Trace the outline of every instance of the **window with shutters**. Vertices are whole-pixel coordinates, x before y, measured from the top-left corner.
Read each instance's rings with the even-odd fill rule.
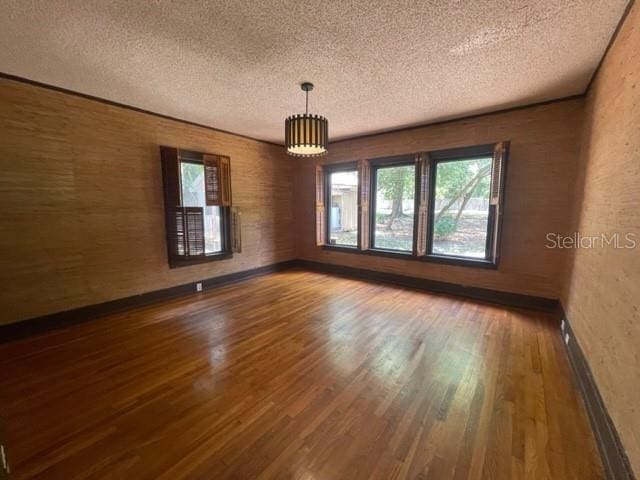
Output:
[[[204,165],[201,163],[196,163],[189,161],[180,161],[181,172],[182,202],[183,207],[199,207],[203,209],[204,254],[208,254],[222,251],[222,214],[220,206],[207,206],[205,201],[204,172]]]
[[[169,263],[171,267],[177,267],[227,258],[235,251],[240,239],[239,222],[235,229],[237,238],[234,237],[230,216],[231,196],[230,162],[228,157],[184,150],[171,147],[161,147],[161,153],[163,176],[166,232]]]
[[[504,206],[504,189],[508,141],[502,143],[428,152],[389,158],[362,160],[356,163],[340,164],[316,168],[316,201],[317,243],[325,248],[347,247],[356,252],[443,263],[496,268],[499,260],[501,229]],[[338,202],[337,198],[345,182],[341,176],[348,173],[356,184],[358,227],[354,235],[342,234],[341,225],[345,222],[343,202]]]
[[[429,214],[427,245],[427,255],[437,260],[477,261],[495,265],[497,261],[497,243],[499,239],[500,208],[499,204],[502,197],[503,144],[454,149],[429,153],[431,176],[430,181]]]
[[[358,243],[359,219],[358,215],[359,195],[357,166],[353,164],[339,164],[325,167],[326,191],[325,205],[327,237],[329,245],[356,248]]]

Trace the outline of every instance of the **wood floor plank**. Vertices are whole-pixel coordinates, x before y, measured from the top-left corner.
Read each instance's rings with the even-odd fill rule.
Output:
[[[576,391],[557,329],[548,315],[302,270],[289,270],[84,323],[0,346],[0,406],[6,421],[9,458],[15,479],[92,479],[109,478],[162,479],[482,479],[602,479],[603,473],[581,400]]]

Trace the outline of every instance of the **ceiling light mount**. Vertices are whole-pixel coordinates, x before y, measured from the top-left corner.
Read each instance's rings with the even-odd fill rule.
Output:
[[[308,93],[314,89],[314,85],[309,82],[304,82],[300,86],[306,95],[305,106],[305,113],[290,116],[285,121],[285,141],[287,153],[294,156],[310,157],[324,155],[327,153],[328,140],[328,121],[324,116],[308,114]]]

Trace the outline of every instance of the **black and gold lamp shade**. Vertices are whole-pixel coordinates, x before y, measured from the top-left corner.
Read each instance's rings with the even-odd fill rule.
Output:
[[[285,141],[287,153],[294,156],[310,157],[323,155],[327,153],[328,139],[328,121],[325,117],[308,113],[308,92],[313,89],[313,85],[309,83],[303,83],[301,86],[302,90],[306,92],[307,98],[307,102],[306,113],[289,116],[285,121]]]

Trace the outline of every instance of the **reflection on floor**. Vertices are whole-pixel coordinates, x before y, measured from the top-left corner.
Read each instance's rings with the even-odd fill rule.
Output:
[[[291,270],[82,324],[37,337],[0,346],[1,403],[6,418],[9,458],[16,478],[238,479],[271,478],[337,479],[472,478],[505,479],[520,478],[589,479],[602,477],[601,466],[556,328],[546,314],[503,308],[445,296],[299,270]]]

